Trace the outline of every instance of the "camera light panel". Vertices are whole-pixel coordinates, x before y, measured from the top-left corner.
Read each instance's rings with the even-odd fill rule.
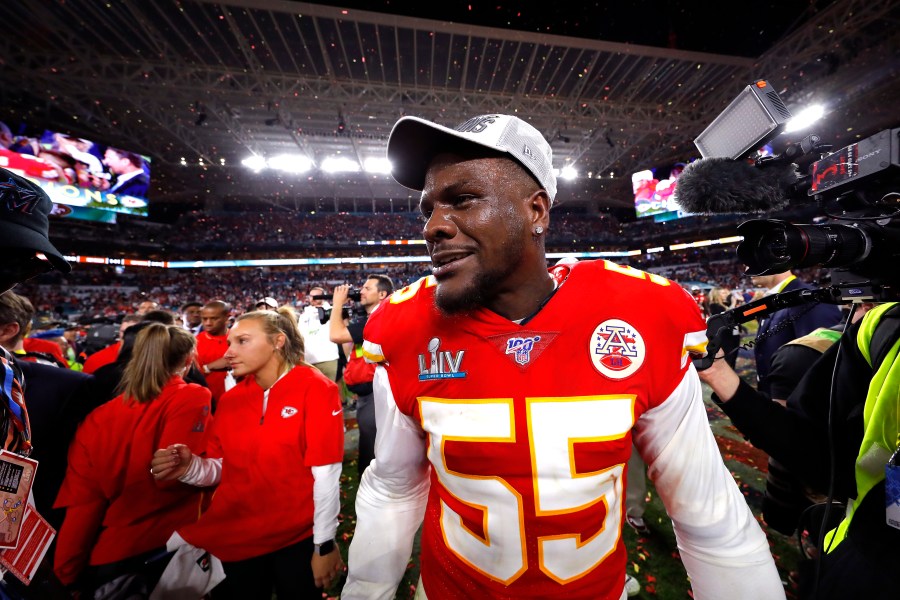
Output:
[[[746,87],[728,106],[694,141],[703,158],[728,158],[734,160],[741,158],[749,151],[763,144],[779,133],[791,115],[775,92],[769,88],[767,82],[761,81]]]

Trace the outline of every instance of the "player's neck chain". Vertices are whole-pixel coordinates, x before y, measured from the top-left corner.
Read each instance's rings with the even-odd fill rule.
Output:
[[[538,314],[554,295],[559,288],[559,285],[555,278],[551,277],[551,281],[553,282],[553,287],[549,293],[539,304],[534,311],[525,317],[519,320],[515,320],[514,322],[520,325],[525,325]]]

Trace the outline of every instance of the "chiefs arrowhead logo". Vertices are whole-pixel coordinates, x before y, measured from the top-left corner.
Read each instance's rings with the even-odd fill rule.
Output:
[[[590,357],[595,368],[603,375],[611,379],[617,380],[627,378],[636,372],[642,365],[647,352],[643,338],[635,328],[626,322],[616,319],[609,319],[598,325],[592,334],[589,344]]]

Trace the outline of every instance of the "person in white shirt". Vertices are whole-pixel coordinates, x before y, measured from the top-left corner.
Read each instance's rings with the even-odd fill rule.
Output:
[[[332,308],[323,298],[315,298],[326,295],[326,289],[317,286],[310,289],[308,293],[309,303],[304,309],[299,318],[299,327],[305,342],[306,354],[306,362],[315,367],[331,380],[336,382],[339,356],[338,345],[329,339],[328,311]]]

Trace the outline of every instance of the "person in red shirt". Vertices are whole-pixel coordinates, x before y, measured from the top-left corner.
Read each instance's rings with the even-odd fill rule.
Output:
[[[124,331],[129,327],[141,321],[141,315],[135,314],[124,315],[120,325],[118,337],[118,341],[88,356],[85,361],[82,371],[87,374],[92,374],[101,367],[115,362],[122,344],[121,342]]]
[[[146,458],[157,448],[181,441],[197,453],[203,449],[211,416],[210,392],[199,385],[186,383],[181,377],[194,361],[195,339],[180,327],[151,323],[138,335],[131,360],[125,369],[122,394],[91,412],[79,428],[70,449],[66,476],[54,507],[67,510],[57,543],[53,570],[62,583],[90,594],[101,585],[124,575],[135,573],[144,576],[145,561],[163,551],[167,540],[176,529],[197,519],[203,493],[195,487],[176,482],[157,481],[147,469]]]
[[[22,340],[22,348],[24,352],[28,354],[37,353],[48,355],[56,366],[68,368],[68,362],[65,357],[59,344],[53,341],[36,337],[27,337]],[[28,356],[23,359],[29,360]]]
[[[207,303],[201,310],[202,331],[197,335],[197,350],[198,360],[212,394],[214,403],[218,401],[225,392],[225,386],[226,372],[229,367],[228,362],[224,357],[228,344],[227,340],[228,320],[231,313],[231,306],[226,302],[215,300]]]
[[[244,378],[220,399],[210,436],[206,459],[194,455],[184,444],[163,447],[154,454],[150,467],[158,480],[174,479],[204,486],[219,484],[209,510],[195,523],[179,528],[177,534],[194,546],[205,549],[222,561],[226,578],[213,592],[215,597],[270,600],[274,591],[279,599],[316,598],[344,566],[334,540],[338,523],[340,480],[344,434],[342,409],[337,385],[304,361],[304,344],[291,307],[283,307],[278,311],[254,311],[240,316],[229,333],[227,359],[235,376]]]

